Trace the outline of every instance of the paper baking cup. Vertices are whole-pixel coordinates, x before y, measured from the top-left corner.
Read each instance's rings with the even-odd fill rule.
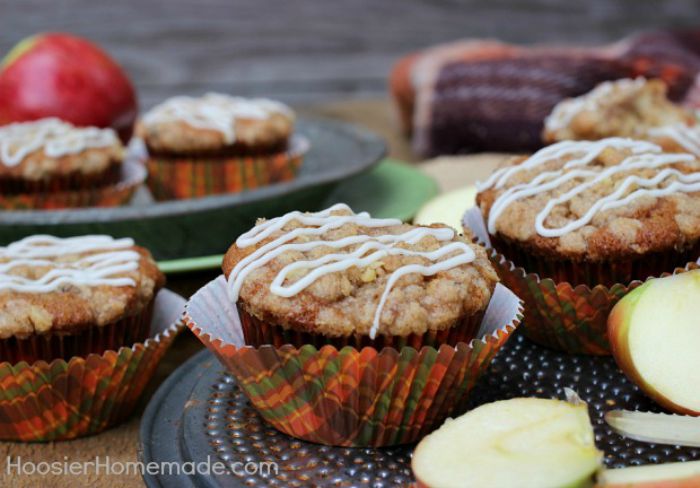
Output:
[[[74,356],[86,356],[93,353],[100,354],[109,350],[116,350],[123,346],[143,341],[149,336],[151,321],[154,305],[154,301],[149,304],[138,314],[124,318],[103,326],[93,326],[87,327],[75,333],[57,333],[35,334],[23,339],[12,337],[0,339],[0,361],[14,364],[23,361],[30,363],[40,360],[49,361],[56,359],[63,359],[68,360]]]
[[[584,284],[574,285],[567,281],[560,281],[550,278],[542,278],[537,272],[529,272],[492,248],[491,242],[479,208],[471,208],[464,216],[463,225],[472,231],[478,241],[491,250],[490,258],[502,282],[524,301],[525,307],[522,331],[528,338],[541,345],[574,354],[607,355],[611,353],[607,332],[607,318],[614,305],[629,292],[642,284],[644,280],[634,280],[627,283],[616,283],[609,286],[601,285],[589,286]],[[666,271],[670,274],[677,267],[670,263]]]
[[[69,360],[57,359],[51,362],[39,361],[33,363],[21,362],[14,364],[7,362],[0,363],[0,440],[41,442],[71,439],[98,433],[120,422],[129,416],[145,387],[151,378],[160,359],[183,327],[179,319],[184,303],[183,298],[167,290],[161,290],[156,298],[150,336],[145,342],[83,357],[73,357]]]
[[[17,210],[40,209],[46,210],[81,207],[113,207],[127,204],[138,187],[143,184],[146,179],[146,170],[143,165],[137,162],[126,160],[122,165],[121,180],[116,184],[98,188],[92,188],[81,190],[16,194],[0,194],[0,209],[9,210]]]
[[[244,343],[256,347],[264,345],[271,345],[278,347],[288,344],[298,347],[306,345],[312,345],[318,348],[328,344],[332,345],[338,349],[348,346],[357,348],[372,347],[379,349],[386,347],[393,347],[397,349],[408,347],[419,349],[424,346],[438,347],[443,344],[454,345],[460,342],[467,343],[475,338],[484,316],[484,312],[479,313],[466,317],[458,324],[440,331],[429,331],[424,334],[412,334],[405,337],[378,335],[374,340],[365,335],[356,334],[344,337],[336,337],[330,338],[321,334],[317,334],[290,329],[261,320],[245,311],[242,307],[237,306],[244,337]]]
[[[221,276],[198,291],[186,305],[185,323],[235,377],[240,387],[264,419],[281,432],[307,441],[336,446],[379,447],[413,442],[441,425],[448,416],[461,413],[465,409],[471,388],[488,367],[491,360],[519,324],[522,308],[521,302],[511,291],[501,285],[497,286],[475,340],[454,346],[386,348],[380,350],[370,347],[359,349],[349,346],[338,349],[332,345],[295,347],[289,344],[278,347],[271,345],[256,347],[244,345],[243,332],[236,306],[227,296],[225,278]]]
[[[301,136],[293,136],[290,141],[290,147],[287,151],[271,155],[267,155],[202,158],[204,157],[161,158],[154,156],[146,158],[146,164],[149,172],[148,185],[155,199],[159,200],[192,198],[215,194],[239,192],[294,179],[300,170],[304,156],[310,146],[308,140]]]

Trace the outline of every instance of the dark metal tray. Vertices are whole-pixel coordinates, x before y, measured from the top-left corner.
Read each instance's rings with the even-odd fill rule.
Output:
[[[275,462],[278,466],[277,474],[237,476],[231,474],[219,476],[143,476],[150,488],[317,486],[322,487],[374,487],[407,486],[411,481],[410,458],[414,445],[380,449],[336,448],[303,442],[280,433],[267,425],[249,404],[231,376],[226,373],[211,353],[203,351],[184,364],[162,385],[149,404],[142,421],[140,432],[140,457],[143,462],[200,462],[208,459],[226,462]],[[608,467],[700,459],[700,449],[648,444],[629,440],[613,433],[603,420],[604,411],[617,408],[659,411],[658,407],[623,376],[612,358],[564,355],[541,347],[516,334],[494,360],[488,374],[475,386],[470,407],[487,402],[521,396],[554,397],[563,398],[563,387],[572,387],[588,404],[596,435],[596,445],[605,452],[605,462]]]
[[[279,215],[288,211],[311,209],[323,201],[338,182],[368,169],[378,162],[386,153],[386,146],[379,136],[354,125],[330,120],[300,118],[297,124],[297,132],[309,139],[311,146],[298,177],[294,181],[272,185],[251,191],[192,199],[155,202],[137,196],[133,204],[122,207],[77,209],[53,211],[0,211],[0,244],[5,244],[32,234],[51,234],[61,236],[102,233],[120,237],[132,237],[140,244],[150,249],[158,260],[200,256],[223,253],[236,235],[251,226],[258,217]]]

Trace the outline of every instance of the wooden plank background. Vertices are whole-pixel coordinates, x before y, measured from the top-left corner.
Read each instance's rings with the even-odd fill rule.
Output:
[[[462,37],[496,37],[515,42],[577,42],[594,43],[615,40],[627,34],[644,29],[690,26],[700,24],[700,2],[689,0],[589,0],[585,1],[563,0],[348,0],[344,1],[324,0],[156,0],[0,0],[0,52],[6,52],[16,41],[35,32],[51,30],[71,31],[102,43],[129,71],[138,88],[143,106],[148,106],[170,95],[215,90],[243,94],[267,94],[296,104],[343,98],[380,97],[386,93],[386,77],[392,62],[407,51]]]

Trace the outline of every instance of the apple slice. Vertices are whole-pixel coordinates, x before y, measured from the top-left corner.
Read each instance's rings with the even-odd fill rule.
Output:
[[[700,306],[700,270],[694,270],[663,278],[650,280],[624,297],[613,309],[608,319],[608,332],[613,354],[621,370],[650,397],[662,406],[676,413],[695,415],[700,415]]]
[[[531,398],[517,398],[483,405],[456,419],[448,419],[442,427],[423,439],[415,449],[411,467],[420,487],[436,488],[467,487],[568,487],[591,486],[594,473],[599,469],[602,455],[595,447],[594,436],[585,403],[574,404],[566,401]]]
[[[473,185],[464,188],[445,193],[429,201],[419,210],[414,219],[414,223],[418,225],[430,225],[436,223],[441,223],[449,226],[455,229],[462,229],[462,217],[466,209],[475,205],[476,189]]]
[[[601,488],[695,488],[700,486],[700,461],[693,461],[631,467],[618,469],[605,470],[599,474],[597,486]]]

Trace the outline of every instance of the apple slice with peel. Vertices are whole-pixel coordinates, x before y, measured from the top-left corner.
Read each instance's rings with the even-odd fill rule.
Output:
[[[639,466],[617,469],[606,470],[600,473],[597,486],[601,488],[697,488],[700,484],[700,460],[690,462],[681,462],[653,465]]]
[[[585,403],[573,403],[565,401],[533,398],[516,398],[483,405],[455,419],[449,419],[436,431],[425,437],[415,449],[412,460],[412,469],[420,488],[514,487],[576,487],[591,486],[594,475],[601,463],[601,453],[595,448],[593,432]]]
[[[608,319],[608,332],[613,354],[622,371],[650,397],[662,406],[676,413],[695,415],[700,415],[700,306],[700,270],[694,270],[663,278],[650,280],[631,292],[616,304]]]

